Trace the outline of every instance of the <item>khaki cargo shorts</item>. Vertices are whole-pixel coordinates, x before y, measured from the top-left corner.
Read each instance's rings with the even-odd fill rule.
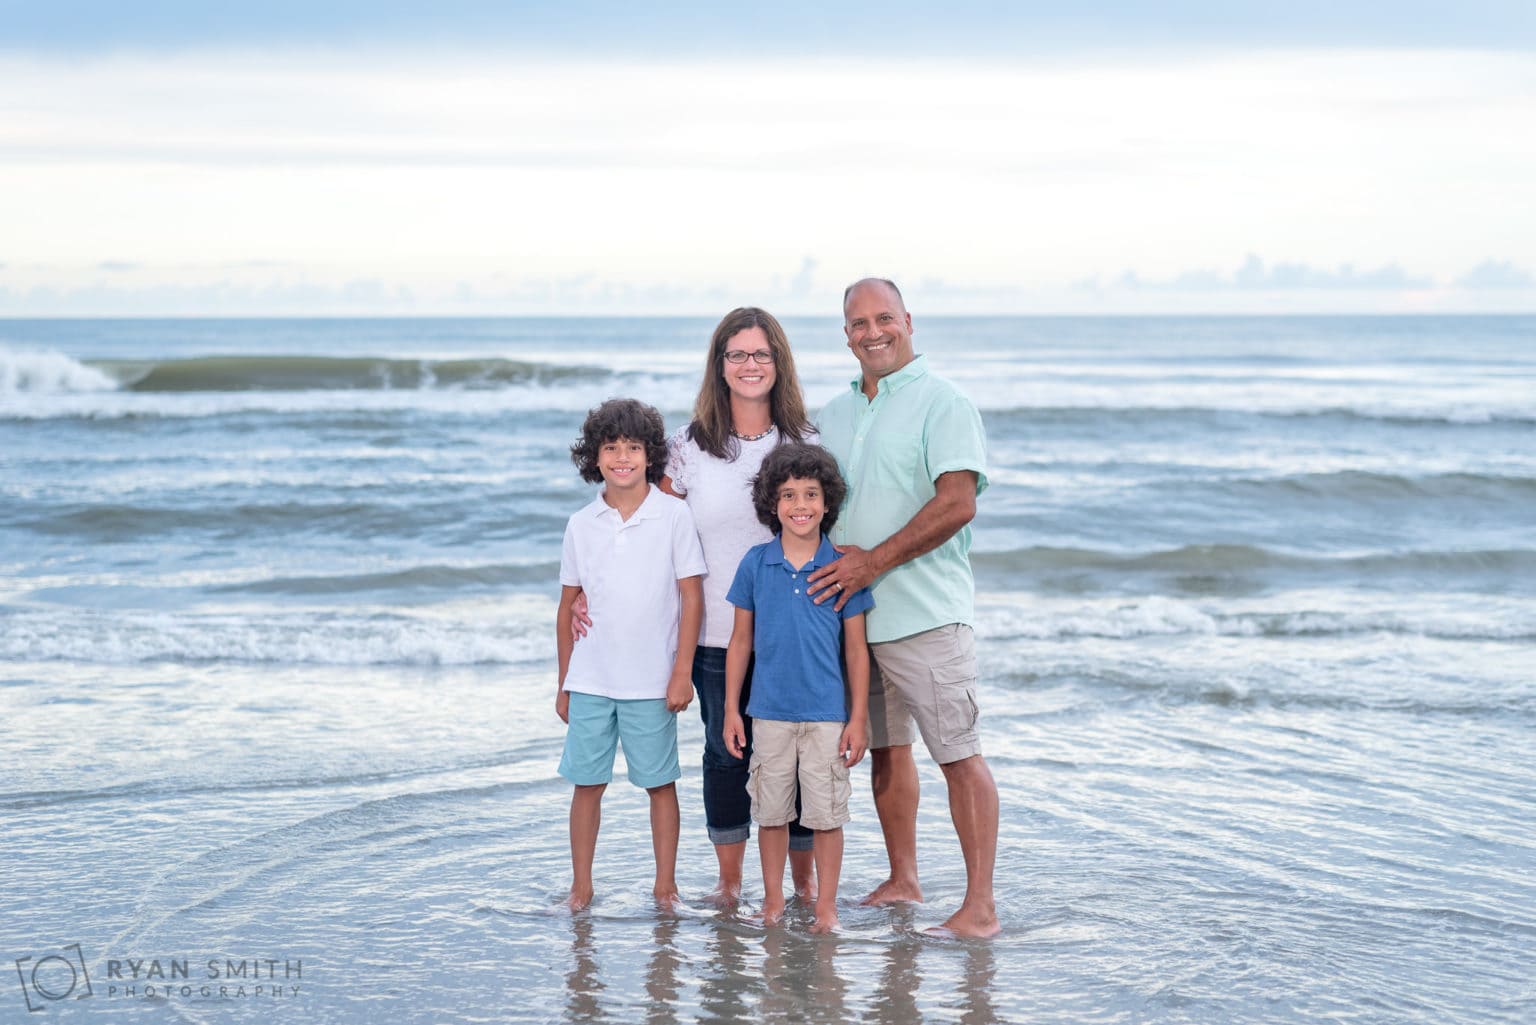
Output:
[[[801,806],[799,822],[811,830],[837,829],[850,820],[849,801],[851,790],[848,765],[836,750],[846,724],[839,722],[792,722],[753,719],[753,745],[747,791],[751,799],[751,816],[761,826],[783,826],[795,819],[795,796],[798,783]]]
[[[965,624],[951,624],[893,641],[870,644],[872,660],[869,703],[870,749],[914,744],[918,732],[937,764],[949,764],[981,753],[977,728],[979,709],[975,694],[977,675],[973,630]]]

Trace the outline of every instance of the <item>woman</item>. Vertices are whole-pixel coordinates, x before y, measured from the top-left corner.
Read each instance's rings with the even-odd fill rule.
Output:
[[[722,739],[725,714],[725,658],[735,614],[725,597],[741,558],[749,548],[772,538],[771,531],[756,519],[750,487],[766,454],[781,442],[814,440],[787,339],[779,322],[764,310],[746,306],[729,312],[714,330],[692,421],[670,438],[667,471],[659,486],[689,503],[709,568],[704,580],[705,611],[693,667],[693,681],[705,730],[703,789],[707,826],[720,868],[715,898],[724,904],[734,901],[740,893],[745,846],[750,833],[750,801],[746,789],[751,742],[740,758],[731,755]],[[796,822],[791,825],[790,864],[795,891],[802,900],[814,899],[810,831]],[[740,703],[744,711],[750,692],[750,672]]]

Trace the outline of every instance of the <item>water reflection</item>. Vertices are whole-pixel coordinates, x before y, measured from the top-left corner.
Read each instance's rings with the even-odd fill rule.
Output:
[[[770,929],[763,938],[764,961],[762,969],[764,992],[759,1015],[764,1022],[824,1023],[839,1025],[847,1019],[846,1002],[848,985],[836,971],[837,943],[835,937],[813,937],[790,932],[784,929]]]
[[[838,1025],[856,1018],[865,1025],[912,1025],[930,1016],[937,1000],[949,1021],[965,1025],[989,1025],[1003,1020],[996,999],[998,964],[992,943],[933,943],[908,930],[894,930],[886,943],[870,944],[812,935],[798,929],[773,928],[762,933],[734,920],[701,922],[669,917],[653,920],[648,934],[629,932],[640,948],[607,941],[600,952],[591,915],[570,918],[571,946],[563,1021],[571,1025],[633,1021],[651,1025],[674,1025],[695,1020],[712,1025],[753,1021],[759,1025]],[[929,986],[926,1014],[921,997],[925,976]]]
[[[582,1025],[608,1020],[601,1003],[601,995],[606,986],[600,978],[593,936],[593,925],[590,915],[578,914],[571,917],[572,932],[572,965],[565,977],[567,995],[565,1021]]]
[[[677,1025],[676,1005],[679,990],[678,979],[678,968],[682,960],[676,944],[679,923],[676,918],[665,917],[659,919],[653,931],[653,951],[649,959],[645,985],[649,1001],[646,1019],[648,1025]]]
[[[918,1008],[917,997],[921,980],[917,963],[923,944],[921,939],[909,933],[896,936],[885,951],[885,961],[870,1010],[870,1020],[877,1025],[908,1025],[923,1020]]]
[[[750,998],[761,989],[760,979],[748,972],[749,947],[740,935],[731,928],[713,924],[709,931],[706,945],[709,956],[705,965],[701,966],[699,984],[700,1019],[703,1023],[724,1022],[735,1024],[748,1019]]]
[[[993,944],[989,942],[967,943],[963,975],[960,980],[959,989],[963,1010],[960,1020],[961,1025],[990,1025],[1000,1020],[992,999],[994,978],[996,974],[996,962]]]

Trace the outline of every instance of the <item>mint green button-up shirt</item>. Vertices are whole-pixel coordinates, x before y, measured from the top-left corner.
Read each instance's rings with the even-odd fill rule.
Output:
[[[975,405],[949,381],[928,372],[926,357],[921,354],[903,368],[879,380],[873,401],[863,396],[860,377],[824,407],[818,420],[822,443],[836,458],[850,492],[831,536],[834,543],[873,548],[907,524],[936,493],[935,480],[948,471],[976,471],[978,496],[987,486],[985,433]],[[897,567],[877,578],[872,587],[875,604],[866,621],[870,642],[890,641],[953,623],[974,624],[974,582],[969,557],[972,533],[968,525],[933,551]]]

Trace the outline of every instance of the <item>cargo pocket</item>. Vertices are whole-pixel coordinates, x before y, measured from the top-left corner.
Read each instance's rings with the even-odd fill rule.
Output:
[[[933,682],[940,742],[946,747],[974,743],[976,735],[975,730],[979,715],[979,708],[975,697],[976,663],[974,656],[966,656],[952,662],[932,667],[931,674]]]
[[[849,820],[848,807],[848,800],[855,791],[848,777],[848,763],[841,758],[833,758],[833,822],[840,824]]]
[[[750,814],[755,822],[772,826],[783,825],[795,818],[794,799],[796,791],[796,780],[793,768],[787,774],[779,767],[764,762],[764,758],[755,748],[749,764],[749,775],[747,790],[750,800]]]
[[[750,800],[749,813],[753,821],[760,821],[761,815],[759,792],[761,783],[760,762],[758,754],[754,751],[750,754],[749,769],[749,774],[746,786],[746,790]]]

